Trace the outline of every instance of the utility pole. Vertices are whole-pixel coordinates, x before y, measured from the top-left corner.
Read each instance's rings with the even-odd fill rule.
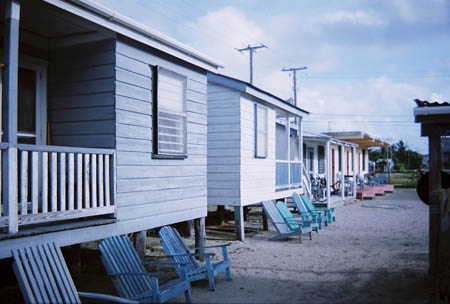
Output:
[[[242,53],[244,51],[249,51],[250,57],[250,79],[250,84],[253,84],[253,53],[254,53],[256,49],[265,48],[269,48],[263,44],[261,44],[258,46],[251,46],[250,44],[245,48],[239,49],[235,49],[238,51]]]
[[[282,71],[285,72],[293,72],[293,81],[294,99],[294,105],[297,105],[297,93],[296,76],[296,72],[300,70],[305,70],[308,68],[306,67],[303,67],[299,68],[293,68],[287,69],[283,68]]]

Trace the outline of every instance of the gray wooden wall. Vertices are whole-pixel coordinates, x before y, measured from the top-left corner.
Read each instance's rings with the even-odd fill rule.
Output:
[[[117,172],[117,216],[129,229],[150,228],[205,216],[207,212],[206,157],[207,132],[206,73],[195,71],[190,67],[179,64],[151,53],[148,48],[144,48],[127,40],[117,40],[115,56],[116,60],[116,126]],[[152,65],[158,65],[187,77],[187,158],[183,160],[152,159]]]
[[[210,83],[208,85],[208,204],[213,205],[240,205],[240,161],[241,151],[240,92],[216,84]]]
[[[115,86],[114,80],[115,74],[115,40],[108,40],[57,49],[52,51],[49,65],[48,96],[48,119],[50,127],[51,145],[99,148],[114,148],[115,144],[114,134],[115,130],[114,96]]]

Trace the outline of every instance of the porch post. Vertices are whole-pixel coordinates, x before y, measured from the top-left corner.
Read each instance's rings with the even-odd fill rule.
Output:
[[[328,140],[326,141],[325,154],[325,177],[326,183],[327,203],[327,208],[330,208],[331,204],[330,198],[331,194],[331,186],[330,188],[331,179],[330,168],[331,170],[330,161],[330,141]]]
[[[235,206],[234,209],[235,230],[236,235],[236,239],[241,241],[245,241],[244,221],[243,211],[243,207],[241,206]]]
[[[303,134],[302,121],[302,117],[298,117],[298,123],[297,128],[298,126],[299,145],[298,149],[299,149],[300,170],[299,175],[300,173],[300,184],[302,188],[303,186],[303,168],[302,170],[303,162]],[[304,189],[301,190],[304,192]]]
[[[356,151],[356,147],[354,146],[352,146],[352,157],[351,161],[353,166],[352,168],[353,182],[353,196],[356,200],[357,185],[356,174],[355,166],[356,164],[355,159]]]
[[[205,247],[206,243],[206,234],[205,221],[205,217],[201,217],[201,218],[194,219],[195,240],[195,247],[197,248],[201,247]],[[197,254],[204,254],[206,250],[202,249],[196,249],[195,252]],[[202,261],[205,259],[202,257],[198,257],[196,258]]]
[[[290,141],[290,126],[289,117],[289,113],[287,113],[286,116],[286,127],[287,145],[287,152],[288,174],[288,188],[292,187],[291,186],[291,181],[290,177],[291,173],[290,163]]]
[[[429,136],[429,212],[429,272],[433,278],[434,284],[436,284],[440,265],[439,256],[439,247],[441,227],[441,211],[442,205],[441,178],[441,140],[440,136]]]
[[[340,170],[341,178],[341,198],[343,202],[345,199],[345,184],[344,167],[344,154],[345,152],[343,144],[342,146],[341,144],[339,148],[341,152],[340,154],[341,158],[340,159],[341,166]]]
[[[18,67],[20,4],[18,0],[6,0],[5,10],[4,45],[4,59],[5,69],[3,91],[4,100],[2,113],[3,141],[8,142],[8,149],[3,155],[2,162],[4,167],[4,171],[2,175],[3,181],[3,201],[7,209],[6,213],[8,216],[8,233],[18,233],[18,193],[17,189],[18,185],[17,178],[18,171],[17,158],[17,109],[18,87]]]

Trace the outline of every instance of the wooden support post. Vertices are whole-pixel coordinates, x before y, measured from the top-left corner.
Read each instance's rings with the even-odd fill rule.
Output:
[[[439,242],[441,226],[441,206],[442,202],[441,185],[441,143],[440,136],[429,136],[429,187],[430,191],[429,196],[429,208],[430,212],[429,217],[429,271],[436,285],[437,283],[438,273],[440,264],[439,259]]]
[[[286,128],[287,146],[287,155],[288,171],[288,178],[287,183],[288,181],[289,188],[291,188],[291,167],[290,163],[291,159],[290,134],[290,117],[288,112],[286,115]]]
[[[239,240],[244,241],[245,239],[244,225],[243,208],[242,206],[235,206],[234,209],[235,227],[236,239]]]
[[[188,237],[192,237],[194,234],[194,225],[193,220],[190,220],[185,222],[186,223],[186,227],[187,235]]]
[[[195,240],[195,247],[204,247],[206,244],[206,234],[205,223],[205,219],[203,216],[202,218],[198,218],[194,220]],[[196,249],[195,253],[198,254],[202,254],[206,252],[202,249]],[[204,258],[202,257],[195,257],[203,262]]]
[[[327,140],[325,150],[325,175],[326,183],[327,203],[327,208],[330,208],[331,204],[331,183],[332,179],[331,174],[331,169],[330,150],[330,140]]]
[[[143,259],[144,261],[146,246],[146,230],[138,232],[137,231],[134,235],[135,243],[135,247],[138,254],[142,261]]]
[[[70,263],[71,269],[71,273],[73,273],[77,275],[81,275],[82,271],[81,260],[81,244],[75,244],[70,246],[70,253],[71,265]]]
[[[268,225],[268,221],[267,216],[265,212],[263,207],[261,205],[262,217],[263,227],[263,231],[267,231],[269,230]]]
[[[353,184],[353,195],[354,199],[356,199],[357,185],[356,173],[355,166],[356,162],[355,161],[356,152],[356,148],[354,145],[352,148],[352,155],[351,164],[354,166],[352,166]]]
[[[8,217],[8,233],[18,233],[18,194],[17,189],[18,185],[17,144],[17,115],[18,109],[17,105],[18,95],[18,68],[19,46],[19,35],[20,3],[16,0],[7,0],[5,5],[3,59],[5,66],[3,89],[3,93],[4,99],[2,113],[3,141],[8,143],[8,150],[3,154],[2,161],[4,168],[2,176],[3,194],[3,201],[7,209],[6,213]]]
[[[343,202],[345,199],[345,185],[344,166],[344,151],[345,153],[344,147],[342,144],[339,148],[341,152],[340,155],[340,161],[341,165],[340,169],[341,179],[341,198]]]

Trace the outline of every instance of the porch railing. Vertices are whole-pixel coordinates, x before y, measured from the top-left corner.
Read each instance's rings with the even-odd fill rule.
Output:
[[[301,163],[302,162],[298,161],[276,160],[276,189],[278,190],[285,189],[296,188],[301,186]]]
[[[18,144],[18,221],[19,225],[34,224],[108,214],[113,214],[115,210],[115,192],[114,181],[115,163],[114,150],[51,146],[26,145]],[[8,219],[5,206],[9,202],[3,202],[0,212],[0,227],[8,226]]]
[[[304,194],[308,195],[308,196],[311,200],[311,181],[308,173],[304,165],[302,163],[301,168],[302,171],[301,176],[302,182],[302,186],[304,190]]]

